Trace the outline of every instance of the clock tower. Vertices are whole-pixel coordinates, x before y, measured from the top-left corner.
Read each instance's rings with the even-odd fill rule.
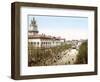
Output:
[[[34,17],[31,21],[31,23],[30,23],[28,31],[29,35],[34,35],[38,34],[39,30],[38,32],[38,29],[35,18]]]

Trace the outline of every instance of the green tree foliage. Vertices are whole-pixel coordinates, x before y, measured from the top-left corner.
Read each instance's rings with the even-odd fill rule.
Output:
[[[87,61],[88,57],[88,51],[87,53],[88,50],[87,41],[86,41],[82,43],[79,48],[79,52],[77,56],[76,62],[74,63],[79,64],[87,64],[88,60]]]

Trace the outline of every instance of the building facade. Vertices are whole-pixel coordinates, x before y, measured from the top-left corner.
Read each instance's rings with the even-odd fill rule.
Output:
[[[28,34],[28,40],[29,44],[31,44],[35,47],[43,47],[48,48],[58,46],[64,43],[65,41],[65,39],[60,37],[50,36],[52,35],[39,34],[38,28],[36,22],[35,18],[34,17],[32,21],[31,19],[31,24],[29,25]]]

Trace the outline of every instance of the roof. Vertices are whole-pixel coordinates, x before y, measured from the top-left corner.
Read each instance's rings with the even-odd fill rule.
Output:
[[[52,36],[43,34],[33,34],[35,35],[30,35],[29,34],[28,39],[46,39],[59,40],[66,40],[64,38]]]

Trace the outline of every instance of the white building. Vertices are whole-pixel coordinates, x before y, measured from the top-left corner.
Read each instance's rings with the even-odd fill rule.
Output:
[[[63,38],[52,36],[43,34],[39,34],[38,28],[36,22],[34,18],[33,19],[32,21],[31,19],[31,24],[29,25],[28,34],[28,40],[29,44],[31,44],[35,47],[43,47],[47,48],[57,46],[63,44],[65,41],[65,39]]]

